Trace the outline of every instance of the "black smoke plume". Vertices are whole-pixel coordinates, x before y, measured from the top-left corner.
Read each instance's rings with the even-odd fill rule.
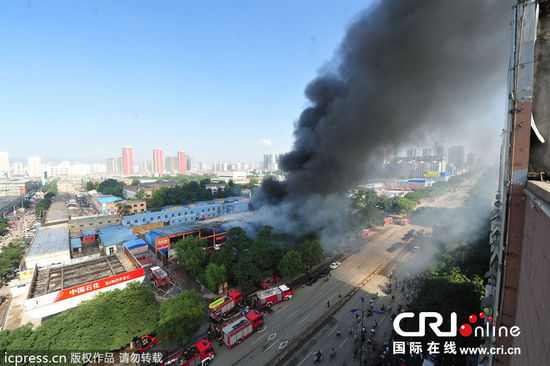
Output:
[[[400,147],[433,131],[442,131],[451,135],[460,131],[467,123],[477,123],[481,129],[494,96],[503,95],[509,47],[510,2],[498,0],[381,0],[361,14],[348,30],[332,62],[306,88],[305,93],[311,105],[302,112],[295,126],[295,142],[292,151],[282,157],[281,165],[286,174],[286,180],[282,182],[267,178],[253,198],[254,205],[260,208],[259,220],[272,224],[282,230],[307,229],[324,229],[345,224],[349,219],[340,208],[346,206],[341,202],[345,192],[367,177],[378,163],[374,157],[383,149]]]

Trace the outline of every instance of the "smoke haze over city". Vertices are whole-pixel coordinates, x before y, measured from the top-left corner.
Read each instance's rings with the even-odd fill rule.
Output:
[[[486,128],[490,123],[487,111],[499,96],[494,90],[504,90],[509,36],[507,16],[509,9],[505,1],[443,1],[431,2],[411,0],[381,2],[364,11],[350,27],[334,58],[306,88],[306,94],[311,103],[301,114],[294,131],[295,140],[293,149],[281,159],[282,168],[288,173],[284,182],[267,180],[255,198],[256,203],[274,223],[276,227],[299,226],[322,230],[330,225],[331,230],[349,221],[341,211],[335,209],[346,191],[376,172],[381,160],[376,155],[385,149],[397,149],[408,144],[426,140],[426,136],[460,135],[465,131],[470,134],[495,139],[494,130]]]

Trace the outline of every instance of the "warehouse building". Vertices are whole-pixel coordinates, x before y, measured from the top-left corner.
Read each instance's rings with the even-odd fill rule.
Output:
[[[25,265],[27,268],[44,267],[56,264],[65,264],[71,262],[71,256],[69,242],[69,231],[68,224],[60,224],[39,228],[31,244],[28,252],[25,258]]]
[[[71,217],[69,221],[69,230],[71,235],[80,235],[83,231],[95,229],[107,226],[117,225],[121,225],[122,221],[121,217],[116,215],[96,215],[92,216]]]
[[[55,314],[77,306],[81,302],[92,298],[99,293],[118,289],[122,289],[132,282],[142,282],[144,278],[144,269],[128,249],[124,248],[115,254],[78,263],[44,269],[36,267],[30,284],[25,306],[27,315],[34,318],[41,318]]]
[[[187,224],[194,223],[198,221],[222,216],[227,214],[240,213],[249,211],[249,198],[241,197],[232,197],[224,199],[198,202],[192,204],[177,206],[169,206],[164,208],[160,211],[136,214],[123,217],[123,226],[131,227],[135,234],[142,234],[155,229],[176,224]]]

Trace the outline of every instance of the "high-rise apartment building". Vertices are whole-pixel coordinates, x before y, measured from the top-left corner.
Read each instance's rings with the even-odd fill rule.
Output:
[[[162,175],[164,173],[163,156],[163,152],[161,148],[156,148],[154,149],[153,150],[153,172],[156,174]]]
[[[449,154],[448,163],[454,166],[455,167],[461,167],[464,163],[465,162],[464,157],[464,148],[463,144],[458,146],[454,146],[449,148]]]
[[[119,174],[123,174],[123,168],[124,162],[122,157],[118,157],[116,161],[116,173]]]
[[[411,157],[413,158],[417,156],[417,152],[416,148],[411,148],[407,149],[406,157],[407,155],[407,157]]]
[[[430,148],[427,147],[422,150],[422,157],[428,157],[432,155],[432,152]]]
[[[178,171],[178,157],[176,156],[165,157],[165,167],[164,165],[165,171],[169,174],[176,174]]]
[[[180,174],[184,174],[187,170],[187,157],[184,151],[178,151],[177,154],[178,173]]]
[[[194,170],[194,159],[192,157],[188,156],[187,159],[187,170],[190,171]]]
[[[34,156],[36,157],[28,157],[27,160],[27,172],[30,177],[41,177],[43,172],[41,159],[42,158]]]
[[[0,176],[9,176],[10,174],[9,154],[6,152],[0,152]]]
[[[114,158],[107,158],[106,161],[106,173],[111,175],[116,173],[116,162]]]
[[[131,147],[124,147],[122,148],[123,170],[123,174],[126,175],[133,175],[134,173],[133,158],[133,148]]]

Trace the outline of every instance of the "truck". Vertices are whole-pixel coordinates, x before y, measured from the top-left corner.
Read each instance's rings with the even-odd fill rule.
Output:
[[[239,318],[222,329],[222,337],[223,341],[230,349],[239,344],[245,339],[252,335],[253,332],[260,330],[264,320],[261,312],[255,310]]]
[[[281,285],[276,287],[272,288],[256,293],[257,300],[258,306],[261,308],[270,307],[282,301],[286,301],[292,298],[292,296],[295,290],[285,285]]]
[[[385,218],[383,224],[384,228],[385,227],[393,223],[393,218],[389,217],[387,218]]]
[[[403,217],[402,219],[401,217],[400,224],[403,226],[407,225],[408,223],[409,225],[409,218],[407,217]]]
[[[280,280],[280,276],[277,274],[273,274],[273,275],[259,282],[259,286],[263,289],[266,289],[273,285],[273,284],[278,282]]]
[[[151,267],[150,279],[155,286],[159,288],[163,286],[168,284],[170,282],[170,278],[164,270],[158,266],[153,266],[155,267]]]
[[[242,292],[234,290],[230,292],[229,291],[228,295],[213,302],[209,304],[209,308],[208,313],[210,318],[216,321],[219,321],[223,318],[227,316],[230,312],[234,310],[235,306],[243,300]]]
[[[362,240],[365,240],[372,235],[372,232],[368,229],[364,229],[362,232],[361,236]]]
[[[207,365],[213,360],[215,355],[212,348],[211,342],[205,339],[203,339],[197,343],[189,345],[166,356],[160,364],[163,366],[198,366],[198,365],[202,366]]]

